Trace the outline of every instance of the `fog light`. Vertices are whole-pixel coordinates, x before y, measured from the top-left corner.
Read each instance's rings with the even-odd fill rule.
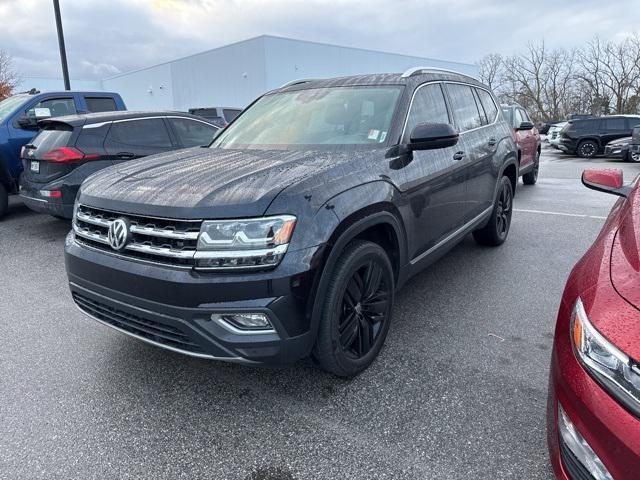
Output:
[[[246,312],[234,313],[212,314],[211,319],[234,333],[248,334],[261,333],[275,333],[273,326],[266,315],[262,313]]]
[[[589,472],[595,480],[613,480],[613,478],[601,461],[570,420],[562,407],[558,403],[558,427],[561,439],[576,458]]]

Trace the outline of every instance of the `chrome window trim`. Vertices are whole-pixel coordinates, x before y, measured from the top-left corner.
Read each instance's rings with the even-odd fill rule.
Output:
[[[162,119],[169,119],[171,118],[188,120],[204,124],[211,127],[215,130],[220,130],[220,127],[217,126],[200,119],[184,116],[177,115],[168,115],[148,116],[142,117],[128,118],[98,123],[89,124],[82,127],[84,129],[98,128],[108,124],[112,124],[128,122],[141,120]]]

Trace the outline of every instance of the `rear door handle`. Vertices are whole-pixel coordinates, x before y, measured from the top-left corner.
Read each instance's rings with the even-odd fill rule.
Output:
[[[457,161],[461,160],[465,157],[465,153],[462,151],[458,151],[460,152],[456,152],[453,156],[453,159]]]
[[[135,157],[135,154],[127,152],[120,152],[116,154],[117,158],[122,159],[131,159]]]
[[[490,138],[488,141],[488,145],[491,146],[495,146],[497,144],[497,140],[494,138]]]

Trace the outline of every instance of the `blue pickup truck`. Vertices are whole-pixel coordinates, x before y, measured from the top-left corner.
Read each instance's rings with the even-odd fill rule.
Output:
[[[20,157],[21,148],[31,140],[38,133],[38,121],[47,118],[75,114],[123,110],[127,110],[124,103],[119,94],[106,92],[80,92],[74,91],[44,92],[33,91],[15,95],[0,102],[0,219],[5,215],[8,207],[8,195],[17,193],[20,175],[23,169]]]

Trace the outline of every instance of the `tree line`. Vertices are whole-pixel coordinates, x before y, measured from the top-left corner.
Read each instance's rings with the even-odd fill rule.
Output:
[[[617,41],[608,41],[595,37],[581,48],[547,48],[544,41],[528,44],[521,53],[509,56],[493,53],[486,56],[478,62],[480,79],[492,89],[503,103],[518,103],[527,109],[532,117],[539,121],[563,120],[573,113],[598,115],[617,114],[640,114],[640,36],[636,33]]]

